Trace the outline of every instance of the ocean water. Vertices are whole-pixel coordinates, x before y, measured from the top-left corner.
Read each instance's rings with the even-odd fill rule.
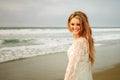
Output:
[[[0,63],[8,61],[22,58],[26,58],[41,55],[45,55],[49,54],[58,53],[66,52],[69,47],[72,43],[73,41],[73,37],[72,33],[69,32],[66,28],[58,27],[39,27],[35,28],[31,27],[32,28],[25,28],[23,27],[19,28],[15,27],[13,28],[1,28],[0,31]],[[94,41],[95,41],[95,47],[100,47],[107,44],[103,43],[105,42],[109,42],[120,41],[120,28],[92,28]]]

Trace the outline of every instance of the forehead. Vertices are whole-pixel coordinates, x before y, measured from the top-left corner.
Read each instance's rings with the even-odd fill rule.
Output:
[[[79,18],[73,17],[75,18],[72,18],[70,22],[73,23],[81,23],[82,22],[80,18]]]

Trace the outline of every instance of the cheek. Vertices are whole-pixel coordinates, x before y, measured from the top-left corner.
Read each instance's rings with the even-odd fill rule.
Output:
[[[70,27],[68,27],[71,32],[72,32],[74,28],[70,25],[68,26]]]
[[[82,27],[79,27],[80,32],[82,29]]]
[[[71,30],[74,30],[74,27],[71,27]]]
[[[82,29],[82,26],[80,26],[82,25],[78,26],[78,28],[81,32]]]

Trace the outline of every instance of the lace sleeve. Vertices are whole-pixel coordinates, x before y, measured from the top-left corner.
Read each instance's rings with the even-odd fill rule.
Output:
[[[81,55],[82,55],[87,52],[88,49],[87,40],[83,38],[80,38],[74,45],[73,54],[71,58],[70,57],[69,61],[66,71],[64,80],[74,80],[72,79],[75,74],[75,70],[77,69],[78,64],[82,59]]]

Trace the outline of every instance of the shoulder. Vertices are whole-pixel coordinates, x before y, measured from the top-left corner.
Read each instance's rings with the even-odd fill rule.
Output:
[[[86,38],[82,37],[80,37],[77,41],[75,45],[74,46],[75,49],[83,51],[81,50],[85,51],[88,51],[89,47],[88,40]]]
[[[77,46],[87,48],[89,45],[88,40],[86,38],[82,37],[80,37],[77,42]]]
[[[88,43],[87,39],[83,37],[81,37],[76,41],[79,43]]]
[[[88,51],[89,47],[89,44],[87,39],[83,37],[80,37],[78,40],[78,44],[77,44],[79,48],[84,49],[82,50]]]
[[[88,42],[86,38],[82,37],[81,37],[79,38],[78,38],[74,44],[75,47],[83,47],[88,46]]]

